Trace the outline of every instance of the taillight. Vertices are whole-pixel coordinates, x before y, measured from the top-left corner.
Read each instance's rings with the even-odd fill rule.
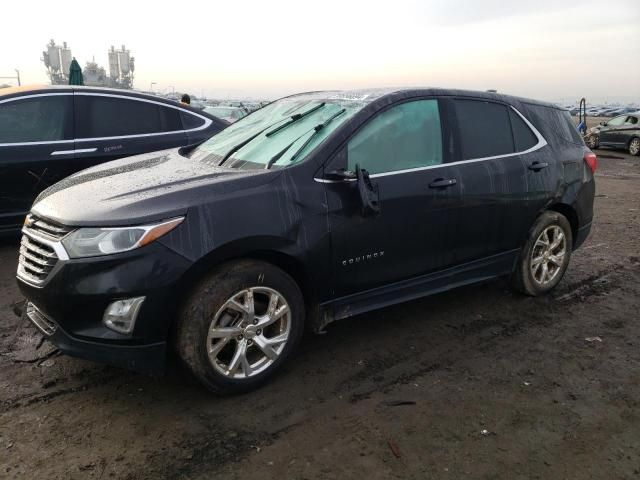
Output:
[[[597,168],[597,157],[593,152],[589,151],[587,152],[586,152],[583,158],[585,163],[592,173],[593,174],[594,174]]]

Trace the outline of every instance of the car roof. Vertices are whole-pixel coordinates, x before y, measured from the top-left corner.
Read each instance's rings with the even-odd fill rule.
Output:
[[[515,101],[543,106],[556,109],[563,110],[563,108],[551,103],[537,100],[494,92],[428,87],[396,87],[394,88],[379,88],[346,90],[318,91],[306,92],[288,96],[282,98],[317,100],[317,101],[346,100],[362,101],[366,103],[370,103],[382,98],[396,96],[402,97],[425,96],[456,96],[480,98],[490,100],[496,100],[511,103]]]
[[[31,94],[57,93],[68,92],[86,92],[125,96],[149,100],[191,111],[196,114],[204,116],[215,121],[220,121],[220,119],[205,112],[199,109],[195,109],[189,106],[170,99],[140,92],[134,90],[100,87],[65,85],[25,85],[27,86],[11,87],[0,89],[0,99],[16,96],[21,96],[26,93]]]

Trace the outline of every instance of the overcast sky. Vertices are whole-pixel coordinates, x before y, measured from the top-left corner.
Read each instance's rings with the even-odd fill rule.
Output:
[[[14,67],[20,69],[23,83],[46,83],[46,70],[40,59],[49,39],[67,42],[82,66],[93,57],[108,70],[107,48],[126,44],[136,59],[135,88],[148,89],[152,81],[156,90],[175,89],[201,95],[224,97],[274,97],[305,90],[383,86],[434,86],[489,89],[547,100],[626,97],[640,101],[640,0],[387,0],[349,1],[259,0],[147,2],[133,0],[75,1],[69,0],[29,1],[4,1],[0,34],[0,76],[13,74]]]

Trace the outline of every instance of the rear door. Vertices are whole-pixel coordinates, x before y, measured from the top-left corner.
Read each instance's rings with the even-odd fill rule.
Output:
[[[151,100],[115,94],[76,92],[74,96],[76,125],[75,160],[73,170],[77,171],[94,165],[123,157],[172,148],[186,145],[187,137],[182,126],[179,109]]]
[[[455,264],[462,264],[519,248],[536,215],[536,210],[529,197],[529,187],[532,175],[545,175],[542,163],[539,170],[530,170],[533,160],[520,153],[538,148],[539,140],[523,118],[509,105],[498,102],[466,98],[448,99],[449,114],[457,127],[457,150],[452,167],[459,184],[461,200],[456,212],[455,252]]]
[[[17,228],[22,225],[24,218],[36,196],[47,187],[64,177],[69,163],[73,161],[73,122],[72,93],[51,93],[9,98],[0,102],[0,230]]]

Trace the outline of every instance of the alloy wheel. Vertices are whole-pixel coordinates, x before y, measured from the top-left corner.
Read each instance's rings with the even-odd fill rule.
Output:
[[[239,379],[252,377],[264,371],[274,363],[285,348],[291,329],[291,310],[284,296],[275,290],[265,287],[252,287],[238,292],[228,299],[217,312],[210,324],[207,337],[207,352],[212,366],[220,373],[228,378]]]
[[[541,286],[545,286],[549,284],[554,280],[561,270],[564,263],[567,251],[566,237],[562,229],[556,225],[551,225],[544,229],[538,237],[531,252],[530,265],[531,274],[535,282]]]
[[[587,144],[589,148],[594,149],[598,147],[598,139],[596,135],[594,134],[593,134],[588,137],[587,138]]]
[[[631,142],[629,147],[629,151],[631,155],[638,155],[640,152],[640,138],[634,138]]]

